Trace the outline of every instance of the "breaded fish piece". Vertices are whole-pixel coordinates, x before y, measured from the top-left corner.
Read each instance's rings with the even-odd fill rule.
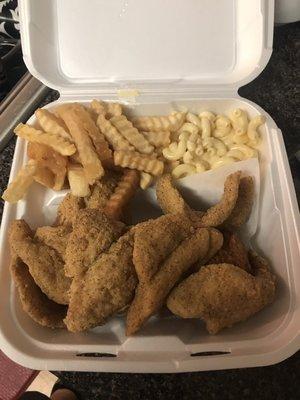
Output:
[[[209,247],[209,230],[205,228],[200,228],[193,234],[181,242],[169,256],[167,256],[157,272],[150,281],[140,282],[137,288],[134,299],[129,308],[126,325],[126,335],[133,335],[143,324],[147,320],[163,305],[164,301],[171,290],[185,272],[198,260],[207,254]]]
[[[133,236],[130,231],[118,239],[109,249],[106,253],[102,253],[98,259],[90,267],[85,274],[75,277],[72,283],[71,290],[70,302],[67,315],[64,321],[70,331],[75,332],[82,331],[105,323],[107,319],[128,305],[132,299],[137,282],[136,272],[132,261],[133,241]]]
[[[275,277],[270,271],[268,265],[264,259],[255,255],[251,257],[252,266],[255,272],[255,277],[240,268],[231,264],[214,264],[202,267],[200,271],[190,276],[176,287],[169,296],[167,301],[167,305],[171,312],[183,318],[200,318],[205,321],[207,330],[211,334],[215,334],[224,328],[229,327],[236,323],[247,319],[254,314],[258,312],[273,301],[275,293]]]
[[[239,267],[248,272],[251,272],[251,269],[248,257],[247,251],[243,243],[235,233],[224,231],[223,233],[224,239],[224,243],[222,247],[214,256],[207,260],[211,264],[218,264],[223,263],[232,264]]]
[[[218,226],[224,223],[228,218],[232,212],[236,204],[238,196],[238,192],[240,179],[241,171],[238,171],[226,177],[224,185],[224,192],[220,202],[213,206],[209,208],[201,219],[201,224],[205,226],[209,226],[214,227]]]
[[[253,177],[248,176],[241,178],[239,185],[238,193],[238,197],[234,208],[227,220],[225,222],[225,226],[232,230],[240,228],[244,223],[246,223],[251,213],[252,208],[254,200],[254,181]]]
[[[61,225],[59,226],[48,226],[38,227],[35,233],[34,238],[57,251],[57,252],[64,261],[67,243],[71,232],[71,227],[68,225]]]
[[[106,171],[104,176],[100,179],[102,180],[96,182],[91,189],[91,195],[85,199],[86,207],[94,209],[103,209],[106,205],[107,202],[113,194],[122,176],[121,172],[111,171]]]
[[[84,202],[83,198],[74,196],[70,193],[68,193],[64,198],[60,204],[58,208],[57,215],[56,225],[68,225],[72,226],[80,209],[83,209],[85,205]]]
[[[165,214],[171,213],[172,214],[182,214],[189,213],[192,211],[188,204],[185,201],[177,189],[174,185],[173,180],[171,174],[163,174],[158,180],[156,186],[156,190],[157,200],[159,205]]]
[[[66,275],[72,277],[80,274],[86,271],[89,266],[93,263],[102,252],[107,250],[115,240],[117,240],[122,234],[124,232],[125,226],[122,222],[112,220],[103,212],[92,209],[85,209],[79,211],[76,219],[73,225],[73,230],[69,237],[66,249],[65,260],[66,261],[65,270]]]
[[[67,307],[56,303],[47,297],[36,284],[29,271],[28,267],[24,264],[20,258],[13,254],[10,266],[10,269],[13,280],[17,288],[19,296],[23,309],[34,321],[43,326],[51,328],[61,328],[65,327],[63,320],[65,318],[67,311]]]
[[[140,281],[149,281],[157,271],[161,264],[183,240],[190,236],[194,231],[188,218],[184,215],[167,214],[156,219],[140,224],[135,227],[133,260],[139,280]]]
[[[46,245],[43,244],[33,238],[33,234],[27,223],[23,220],[16,220],[12,222],[9,235],[10,245],[13,251],[28,267],[29,271],[35,282],[48,297],[50,299],[60,304],[68,304],[69,300],[69,292],[71,280],[65,276],[64,269],[64,262],[55,250]]]
[[[224,241],[223,235],[219,230],[212,228],[209,229],[210,238],[209,249],[205,257],[196,264],[198,271],[201,266],[206,264],[211,258],[215,256],[215,254],[219,252],[223,245]]]

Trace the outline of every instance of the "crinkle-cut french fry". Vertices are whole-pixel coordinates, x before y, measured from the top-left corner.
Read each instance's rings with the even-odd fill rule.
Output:
[[[160,131],[156,132],[152,131],[146,132],[148,131],[141,132],[143,135],[149,142],[151,144],[155,147],[158,148],[163,147],[167,147],[170,143],[170,131]]]
[[[35,112],[35,115],[43,131],[57,135],[69,140],[70,142],[74,142],[70,134],[68,133],[67,128],[65,124],[62,119],[58,117],[54,114],[45,109],[38,108]]]
[[[141,189],[146,190],[152,184],[154,179],[152,175],[146,172],[142,171],[140,175],[140,185]]]
[[[37,161],[39,166],[39,167],[43,167],[51,171],[54,175],[54,179],[52,189],[57,191],[63,188],[67,171],[66,167],[67,165],[67,157],[63,156],[48,146],[38,143],[28,143],[27,152],[29,158]],[[46,183],[50,181],[49,172],[48,175],[48,179],[46,176],[47,174],[45,170],[42,170],[37,176],[36,174],[34,179],[45,186],[50,187]]]
[[[20,123],[13,131],[20,137],[29,141],[29,142],[33,142],[47,145],[62,155],[67,156],[74,154],[76,151],[75,145],[68,140],[60,136],[53,134],[44,132],[36,129],[28,125]]]
[[[154,148],[146,139],[133,125],[124,115],[119,116],[111,117],[110,121],[114,126],[122,135],[123,137],[127,139],[129,143],[133,145],[139,152],[145,154],[149,154],[153,152]]]
[[[84,170],[80,165],[73,164],[69,164],[68,169],[68,178],[70,186],[71,192],[74,196],[79,197],[84,197],[90,195],[90,192],[89,185],[86,178]]]
[[[38,164],[38,167],[34,175],[34,180],[44,186],[52,189],[54,186],[55,175],[54,174],[50,169],[42,165]]]
[[[97,153],[100,159],[100,161],[104,161],[112,158],[112,152],[105,138],[96,125],[88,111],[81,105],[77,103],[70,105],[76,114],[76,121],[78,125],[82,127],[91,139],[93,143]]]
[[[186,113],[182,112],[175,112],[167,116],[151,116],[137,117],[133,119],[133,123],[136,128],[142,131],[153,131],[158,132],[163,130],[172,132],[176,131],[183,125],[185,118]]]
[[[32,160],[29,160],[28,164],[21,168],[18,173],[14,180],[10,182],[7,188],[3,193],[2,198],[6,201],[11,203],[15,203],[19,200],[23,198],[33,181],[38,166],[36,161]]]
[[[101,115],[105,116],[106,114],[106,107],[104,102],[96,99],[93,99],[91,103],[90,102],[90,107],[97,115]]]
[[[56,111],[66,124],[76,144],[80,159],[82,165],[83,165],[87,179],[89,184],[93,184],[97,179],[101,178],[104,174],[104,170],[102,166],[101,162],[94,148],[90,138],[86,131],[85,127],[76,111],[78,109],[72,105],[64,105],[59,107],[58,107]]]
[[[117,103],[109,102],[107,104],[106,102],[107,108],[107,115],[106,113],[107,118],[111,118],[115,116],[121,116],[122,114],[122,108],[121,104]]]
[[[135,193],[139,183],[140,175],[138,171],[129,169],[125,170],[123,176],[119,182],[113,194],[108,201],[104,209],[105,213],[112,218],[118,220],[121,218],[123,211],[125,207],[128,203]]]
[[[109,119],[115,116],[119,116],[122,115],[122,108],[121,104],[117,103],[100,101],[100,100],[95,99],[91,102],[90,106],[98,115],[102,115],[107,118]]]
[[[129,151],[119,150],[114,152],[114,161],[115,165],[120,166],[124,168],[137,169],[137,170],[147,172],[155,176],[159,176],[163,173],[164,165],[162,161],[158,160],[150,155],[145,155],[137,152]]]
[[[134,148],[119,132],[112,124],[110,121],[106,119],[104,115],[100,114],[97,119],[97,125],[107,140],[115,150],[134,150]]]

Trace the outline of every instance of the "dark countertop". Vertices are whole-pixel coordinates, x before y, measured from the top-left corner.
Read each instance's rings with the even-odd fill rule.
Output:
[[[64,382],[75,389],[81,394],[83,399],[140,399],[147,400],[162,399],[166,400],[175,398],[188,399],[250,399],[295,400],[300,398],[300,352],[281,363],[268,367],[237,370],[176,374],[124,374],[55,372]],[[271,115],[283,133],[298,198],[300,200],[300,153],[298,162],[295,155],[300,149],[299,122],[299,91],[296,86],[299,81],[299,63],[300,35],[300,22],[275,28],[274,49],[270,62],[261,75],[254,81],[240,89],[240,95],[257,103]],[[12,161],[15,142],[14,138],[0,155],[0,187],[1,193],[6,186]],[[44,104],[56,99],[58,94],[54,91],[45,99]],[[0,207],[0,215],[2,215],[2,201]]]

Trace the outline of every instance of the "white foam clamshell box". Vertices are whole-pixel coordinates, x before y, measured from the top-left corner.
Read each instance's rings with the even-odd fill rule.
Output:
[[[263,132],[263,143],[261,151],[261,184],[258,228],[250,243],[269,259],[278,278],[278,286],[275,302],[254,317],[214,336],[207,335],[202,323],[197,320],[181,320],[174,317],[152,318],[136,336],[127,338],[124,334],[124,318],[116,317],[104,326],[79,334],[71,334],[64,330],[50,330],[37,325],[22,311],[9,273],[8,226],[14,218],[25,218],[33,228],[48,221],[49,216],[63,196],[34,184],[25,200],[15,205],[5,204],[1,231],[0,278],[1,311],[0,318],[0,347],[7,355],[18,363],[34,369],[126,372],[178,372],[260,366],[279,362],[299,349],[300,314],[299,310],[300,284],[299,216],[293,183],[281,132],[267,113],[255,104],[240,97],[237,92],[239,87],[255,78],[267,64],[272,50],[273,22],[273,0],[90,0],[84,4],[81,0],[19,0],[24,59],[31,73],[49,86],[59,90],[61,95],[58,101],[47,106],[50,110],[58,103],[69,101],[87,102],[96,97],[108,100],[118,100],[119,90],[138,90],[140,95],[135,97],[122,98],[128,112],[136,115],[163,114],[186,107],[195,112],[206,110],[222,113],[237,107],[243,108],[252,116],[263,114],[268,118]],[[25,141],[18,139],[10,180],[26,161]],[[28,123],[35,123],[33,116]]]

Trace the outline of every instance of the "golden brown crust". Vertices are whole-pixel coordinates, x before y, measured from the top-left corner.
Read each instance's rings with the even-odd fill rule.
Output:
[[[75,221],[76,218],[79,211],[85,207],[83,198],[78,197],[74,196],[70,193],[68,193],[64,198],[60,204],[58,208],[57,215],[56,224],[54,225],[68,225],[72,226]]]
[[[244,223],[246,223],[251,213],[252,208],[254,199],[254,181],[253,177],[248,176],[247,177],[243,177],[240,181],[238,193],[238,197],[234,208],[232,212],[228,218],[225,222],[225,226],[232,230],[240,228]]]
[[[149,281],[157,271],[164,259],[172,253],[178,245],[194,231],[188,218],[184,215],[178,215],[168,214],[153,220],[148,221],[140,224],[135,227],[133,260],[138,275],[139,281]]]
[[[18,291],[19,296],[23,309],[34,321],[43,326],[51,328],[61,328],[65,327],[63,320],[67,312],[67,307],[56,303],[48,298],[39,288],[30,274],[27,266],[14,254],[12,256],[10,267],[11,274]]]
[[[213,206],[208,209],[205,213],[200,222],[205,226],[210,226],[215,227],[220,225],[224,223],[228,218],[232,212],[235,206],[237,199],[241,172],[237,171],[226,178],[224,186],[224,192],[220,202]]]
[[[172,214],[182,214],[189,213],[192,211],[179,192],[175,186],[172,178],[171,174],[165,174],[159,178],[157,182],[156,189],[157,200],[160,206],[165,214],[171,213]]]
[[[79,211],[67,244],[65,258],[66,262],[65,267],[65,271],[66,275],[72,277],[84,273],[103,251],[105,251],[110,247],[112,243],[120,237],[124,231],[125,225],[121,222],[112,220],[103,212],[91,209],[85,209]]]
[[[60,304],[68,304],[69,300],[69,294],[68,294],[71,282],[64,274],[64,264],[61,258],[55,250],[33,239],[33,235],[29,227],[24,220],[16,220],[11,224],[9,238],[11,247],[13,251],[28,267],[31,275],[36,283],[47,296],[50,299]]]
[[[223,232],[224,239],[224,243],[222,247],[213,257],[207,260],[211,264],[216,264],[223,263],[232,264],[237,266],[248,272],[251,272],[251,267],[248,258],[247,250],[242,242],[236,234],[227,231]]]
[[[120,238],[109,249],[106,253],[102,253],[98,259],[90,267],[84,275],[77,276],[72,282],[69,308],[65,322],[70,331],[76,332],[91,328],[105,323],[108,318],[124,308],[131,300],[133,296],[137,281],[135,270],[132,261],[133,239],[132,233],[128,232]]]
[[[114,171],[106,171],[104,176],[100,179],[102,180],[96,182],[91,189],[91,195],[85,199],[85,203],[87,208],[97,209],[99,210],[105,207],[107,202],[114,192],[122,176],[122,174],[118,172]]]
[[[268,265],[260,259],[255,259],[257,267],[256,276],[253,276],[240,268],[231,264],[213,264],[202,267],[200,271],[190,276],[174,289],[169,296],[167,301],[167,305],[171,312],[183,318],[201,318],[206,322],[206,326],[209,333],[215,334],[225,327],[229,327],[238,322],[245,320],[260,310],[273,301],[275,293],[275,285],[274,276],[270,273]]]
[[[176,248],[164,261],[157,272],[150,281],[140,282],[137,288],[134,299],[129,308],[126,325],[126,335],[133,335],[143,324],[152,315],[161,307],[165,299],[170,291],[185,272],[199,259],[205,256],[209,248],[209,230],[200,228],[197,231],[179,244]]]
[[[48,226],[38,227],[35,234],[35,238],[44,244],[56,250],[60,257],[65,261],[65,253],[67,244],[71,231],[71,227],[68,225],[62,225],[58,226]]]

